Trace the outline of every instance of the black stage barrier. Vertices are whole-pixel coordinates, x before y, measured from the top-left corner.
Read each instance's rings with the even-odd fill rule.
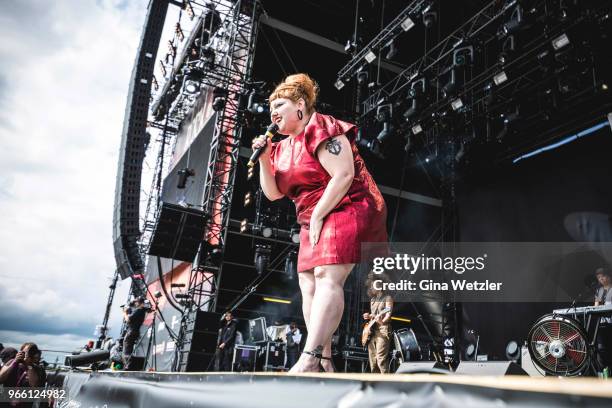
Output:
[[[485,407],[494,406],[517,407],[612,407],[612,388],[607,381],[583,378],[579,379],[537,378],[510,376],[501,377],[493,376],[484,377],[457,375],[398,374],[386,375],[364,374],[310,374],[295,376],[284,374],[188,373],[102,372],[96,373],[71,372],[63,374],[66,397],[61,406],[102,407],[192,407],[239,408],[260,407],[272,408],[327,407],[447,407]]]

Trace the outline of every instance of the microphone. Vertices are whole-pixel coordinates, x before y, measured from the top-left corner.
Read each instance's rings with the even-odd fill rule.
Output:
[[[260,156],[263,152],[266,146],[263,146],[254,151],[248,163],[248,167],[254,167],[255,164]],[[277,124],[273,123],[271,124],[270,124],[266,130],[265,135],[268,139],[270,139],[274,136],[275,136],[278,131],[279,128]]]

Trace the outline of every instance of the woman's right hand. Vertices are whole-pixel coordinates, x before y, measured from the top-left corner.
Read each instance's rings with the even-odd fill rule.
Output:
[[[254,151],[263,146],[265,146],[265,149],[259,157],[260,161],[262,157],[269,158],[270,150],[271,143],[268,142],[268,137],[264,135],[261,135],[253,139],[252,144],[252,150]]]

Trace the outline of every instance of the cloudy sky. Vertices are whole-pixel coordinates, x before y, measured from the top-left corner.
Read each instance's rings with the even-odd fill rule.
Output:
[[[2,223],[0,230],[0,340],[6,346],[33,340],[46,349],[72,350],[92,338],[95,325],[102,322],[110,281],[115,269],[112,245],[112,213],[118,153],[128,85],[148,0],[6,0],[0,2],[0,209]],[[118,290],[111,318],[114,331],[119,328],[120,314],[117,306],[125,301],[129,282],[125,280]]]

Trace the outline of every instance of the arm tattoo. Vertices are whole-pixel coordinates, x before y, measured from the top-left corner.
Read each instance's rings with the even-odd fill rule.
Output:
[[[340,154],[342,147],[341,149],[341,144],[338,140],[331,138],[333,139],[330,139],[326,142],[325,149],[330,153],[337,156]]]

